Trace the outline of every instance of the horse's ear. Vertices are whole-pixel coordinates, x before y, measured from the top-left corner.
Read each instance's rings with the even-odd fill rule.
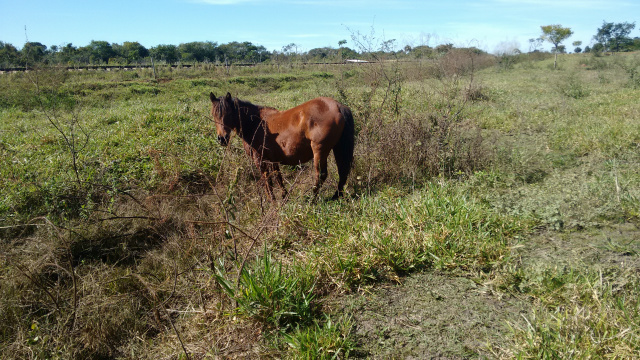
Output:
[[[210,99],[212,103],[217,101],[217,99],[213,92],[210,92]]]
[[[225,100],[230,102],[231,100],[232,102],[232,97],[229,91],[226,95]]]

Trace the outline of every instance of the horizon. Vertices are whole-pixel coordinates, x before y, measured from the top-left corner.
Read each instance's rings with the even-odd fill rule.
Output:
[[[406,46],[434,46],[450,43],[457,47],[475,47],[490,53],[499,53],[517,49],[523,52],[530,51],[528,39],[540,37],[542,25],[557,24],[570,28],[574,33],[564,44],[569,52],[573,50],[570,44],[575,41],[582,41],[582,47],[593,44],[593,36],[604,22],[636,22],[628,14],[639,14],[640,5],[626,0],[557,0],[495,0],[442,2],[407,0],[397,1],[331,0],[327,1],[307,0],[168,0],[131,2],[115,0],[108,4],[83,3],[77,0],[54,3],[40,0],[15,3],[1,0],[0,4],[13,16],[0,23],[0,40],[20,48],[28,41],[41,43],[49,48],[54,45],[63,46],[70,43],[77,47],[87,46],[92,41],[106,41],[113,45],[136,41],[147,48],[165,44],[177,45],[190,42],[209,41],[219,44],[247,41],[271,51],[278,51],[292,43],[296,44],[296,53],[303,53],[315,48],[329,47],[337,49],[339,40],[347,40],[346,47],[360,51],[351,37],[374,37],[374,45],[386,40],[395,39],[393,50],[399,50]],[[638,29],[634,29],[630,37],[638,37]],[[548,50],[552,47],[546,42],[542,50]]]

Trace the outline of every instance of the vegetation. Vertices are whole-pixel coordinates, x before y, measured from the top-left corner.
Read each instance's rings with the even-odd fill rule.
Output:
[[[0,341],[4,355],[15,358],[348,358],[352,357],[633,358],[640,350],[640,252],[638,223],[640,204],[640,110],[637,80],[638,61],[633,53],[608,58],[579,53],[562,57],[555,72],[550,54],[539,53],[492,56],[475,49],[417,48],[393,51],[393,44],[355,35],[352,42],[369,64],[309,64],[273,61],[250,67],[219,67],[201,63],[189,68],[163,66],[125,71],[69,71],[42,65],[29,72],[0,75]],[[290,197],[271,203],[256,180],[259,176],[237,137],[228,148],[219,147],[209,116],[208,92],[230,93],[251,102],[285,109],[317,96],[331,96],[352,107],[357,133],[354,168],[344,200],[327,201],[337,174],[331,173],[318,201],[311,201],[312,169],[307,165],[283,169]],[[133,56],[142,49],[130,44]]]
[[[635,23],[630,23],[626,22],[620,23],[608,23],[605,21],[601,27],[597,31],[596,35],[593,37],[595,41],[602,45],[605,51],[618,52],[623,49],[627,49],[627,51],[632,48],[633,42],[629,35],[635,27]]]
[[[557,68],[557,56],[560,51],[560,47],[562,42],[571,36],[573,33],[570,28],[566,28],[559,25],[548,25],[546,26],[541,26],[542,34],[541,39],[549,42],[554,45],[553,51],[555,55],[554,68]]]

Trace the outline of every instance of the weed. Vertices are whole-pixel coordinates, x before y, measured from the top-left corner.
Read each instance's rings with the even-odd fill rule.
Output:
[[[284,330],[300,324],[305,325],[312,322],[314,310],[314,289],[315,285],[311,278],[308,270],[300,266],[284,267],[282,263],[275,262],[265,248],[262,257],[257,259],[253,265],[243,267],[239,276],[237,285],[229,280],[223,269],[225,265],[221,264],[216,269],[215,279],[222,287],[227,295],[237,303],[239,313],[245,316],[251,317],[265,325]]]
[[[338,322],[334,322],[328,315],[322,322],[316,320],[312,325],[303,328],[298,327],[292,332],[283,335],[283,340],[289,348],[286,356],[293,359],[335,359],[348,358],[351,353],[355,348],[355,344],[351,338],[351,331],[353,324],[349,318],[342,318]]]
[[[589,91],[585,87],[581,80],[579,79],[577,74],[572,72],[573,73],[569,73],[564,81],[559,87],[560,91],[564,96],[575,99],[579,99],[589,96]]]

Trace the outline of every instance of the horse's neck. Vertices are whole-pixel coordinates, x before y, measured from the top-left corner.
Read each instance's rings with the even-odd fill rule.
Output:
[[[240,114],[240,134],[244,141],[249,144],[255,146],[263,145],[266,127],[261,115],[261,107],[251,104],[240,104],[239,108]]]

